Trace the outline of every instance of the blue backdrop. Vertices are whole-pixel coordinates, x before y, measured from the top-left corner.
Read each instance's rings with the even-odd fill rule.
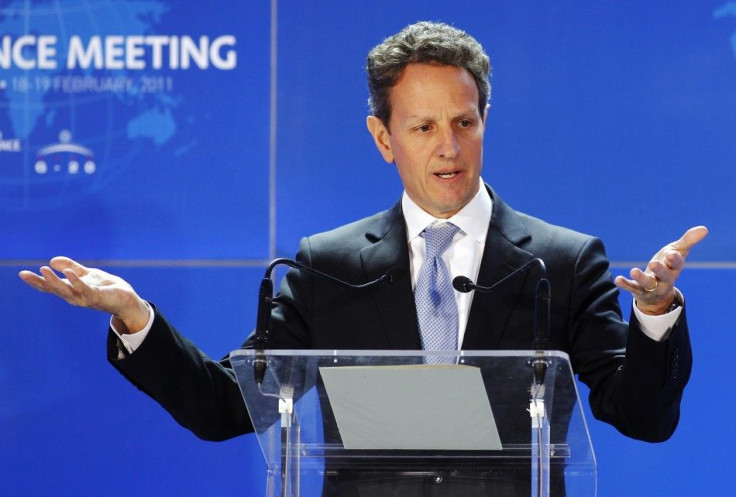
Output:
[[[604,238],[615,274],[623,274],[694,224],[706,224],[712,232],[693,252],[679,285],[686,295],[695,357],[694,374],[686,391],[680,428],[669,442],[652,445],[627,439],[599,421],[590,424],[599,464],[599,496],[729,494],[728,450],[736,440],[726,418],[736,405],[727,387],[727,369],[736,340],[725,318],[736,279],[736,238],[731,197],[736,181],[736,2],[532,1],[517,3],[494,1],[323,1],[175,2],[168,0],[13,0],[0,2],[0,309],[3,346],[0,351],[0,494],[15,496],[78,495],[263,495],[265,465],[253,435],[218,444],[199,441],[115,372],[104,359],[106,316],[74,308],[27,288],[15,275],[62,253],[100,266],[127,279],[208,354],[219,358],[238,346],[253,327],[257,285],[267,259],[294,254],[299,238],[387,208],[398,199],[402,189],[396,172],[380,158],[365,127],[367,93],[363,65],[368,49],[407,24],[421,19],[442,20],[467,30],[484,45],[493,62],[493,94],[486,135],[484,178],[516,209]]]

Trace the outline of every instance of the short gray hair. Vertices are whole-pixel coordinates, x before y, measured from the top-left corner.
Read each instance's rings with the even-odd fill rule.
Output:
[[[423,21],[407,26],[398,33],[386,39],[370,51],[367,58],[366,69],[368,79],[370,112],[381,120],[387,128],[391,115],[390,90],[398,81],[405,67],[412,63],[436,63],[442,65],[451,65],[466,69],[472,74],[478,89],[479,99],[478,106],[481,117],[491,96],[491,88],[489,80],[491,69],[490,60],[480,44],[466,32],[443,23]]]

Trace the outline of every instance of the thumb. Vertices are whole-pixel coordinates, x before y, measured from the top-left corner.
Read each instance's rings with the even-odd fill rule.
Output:
[[[673,242],[671,246],[685,256],[687,256],[691,248],[702,240],[708,233],[706,226],[697,226],[691,228],[685,232],[679,240]]]

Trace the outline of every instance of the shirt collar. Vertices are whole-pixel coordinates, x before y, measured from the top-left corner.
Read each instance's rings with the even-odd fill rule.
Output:
[[[472,200],[453,216],[448,219],[438,219],[423,210],[404,192],[402,196],[402,207],[407,227],[407,240],[410,242],[424,231],[429,225],[439,222],[451,222],[459,228],[465,234],[474,239],[477,243],[484,244],[485,242],[491,218],[493,205],[492,200],[481,178],[480,181],[480,188]]]

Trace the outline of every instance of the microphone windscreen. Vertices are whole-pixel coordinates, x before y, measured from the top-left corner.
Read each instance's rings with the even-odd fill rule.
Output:
[[[472,289],[472,281],[468,278],[464,276],[458,276],[453,279],[453,288],[458,291],[462,293],[469,293]]]

